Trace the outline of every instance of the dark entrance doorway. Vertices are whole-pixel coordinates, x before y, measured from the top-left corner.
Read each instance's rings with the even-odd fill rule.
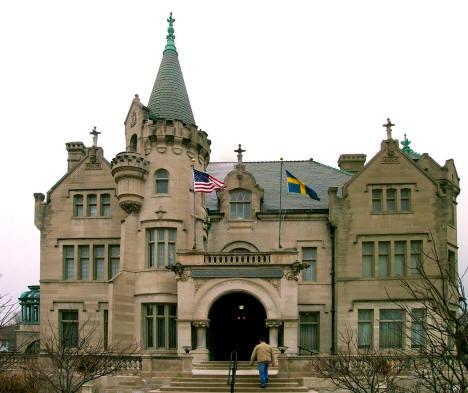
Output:
[[[268,331],[265,325],[266,313],[264,307],[257,299],[250,295],[243,293],[230,293],[218,299],[213,305],[209,313],[210,325],[208,332],[208,348],[210,351],[210,360],[229,360],[231,351],[236,350],[238,353],[238,360],[249,360],[251,353],[259,338],[267,335]]]

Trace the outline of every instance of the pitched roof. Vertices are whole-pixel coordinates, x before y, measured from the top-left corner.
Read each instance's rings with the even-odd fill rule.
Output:
[[[344,185],[352,176],[350,173],[333,168],[311,160],[306,161],[283,161],[283,168],[282,199],[282,209],[328,209],[328,188],[333,186],[340,187]],[[280,161],[272,161],[270,162],[243,162],[246,171],[250,172],[255,178],[257,183],[264,189],[264,198],[261,211],[278,210],[279,206]],[[321,201],[312,200],[308,195],[288,193],[285,170],[287,170],[315,191],[316,191]],[[227,174],[232,171],[237,163],[233,162],[213,162],[208,165],[207,172],[219,180],[223,181]],[[219,210],[216,193],[207,194],[206,203],[209,210]]]
[[[174,42],[175,37],[173,34],[174,30],[172,26],[173,19],[171,12],[171,16],[168,20],[169,24],[167,40],[167,44],[163,53],[163,57],[158,72],[148,104],[149,115],[152,120],[160,118],[178,120],[188,124],[196,124],[194,119],[184,80],[178,58],[178,54]]]

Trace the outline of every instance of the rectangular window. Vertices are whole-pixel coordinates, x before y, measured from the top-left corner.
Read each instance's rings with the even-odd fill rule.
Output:
[[[79,262],[79,279],[82,280],[88,280],[89,278],[89,246],[80,246],[82,245],[78,246]]]
[[[362,245],[362,273],[363,277],[373,277],[374,275],[374,242],[363,242]]]
[[[146,348],[165,349],[175,349],[177,346],[177,331],[176,327],[177,309],[175,304],[148,304],[144,306],[145,316],[145,332]]]
[[[105,278],[105,255],[104,246],[102,245],[96,245],[93,247],[94,257],[94,278],[97,280],[104,280]]]
[[[400,194],[400,210],[403,212],[409,212],[410,210],[410,196],[411,194],[410,189],[401,189]]]
[[[103,344],[104,350],[107,350],[108,348],[108,310],[103,310],[103,329],[104,327],[103,336]]]
[[[64,347],[69,348],[77,348],[78,344],[78,311],[72,310],[60,310],[60,333],[61,343]]]
[[[73,280],[74,278],[74,246],[65,246],[63,247],[64,267],[64,280]]]
[[[110,245],[109,248],[109,277],[113,277],[120,272],[120,246],[118,245]]]
[[[319,352],[320,351],[319,338],[319,312],[299,312],[300,332],[300,345],[303,349],[308,350]]]
[[[406,275],[406,260],[407,246],[407,242],[405,241],[396,241],[394,244],[394,265],[395,275],[399,276],[403,276]]]
[[[373,310],[358,310],[358,348],[371,348],[373,345]]]
[[[382,212],[382,190],[380,189],[375,189],[373,190],[372,191],[372,211],[375,212]]]
[[[379,337],[380,335],[379,343],[380,349],[403,348],[403,336],[404,310],[380,310]]]
[[[390,242],[385,241],[387,242],[378,242],[379,258],[379,276],[382,277],[386,277],[390,275]]]
[[[110,216],[110,194],[102,194],[100,197],[100,215],[103,216]]]
[[[410,241],[411,255],[411,274],[414,275],[419,275],[420,269],[422,269],[422,262],[423,244],[421,240]]]
[[[87,196],[87,215],[90,216],[97,216],[97,197],[95,194],[91,194]]]
[[[83,216],[83,195],[74,195],[74,216]]]
[[[387,189],[386,192],[386,208],[387,212],[395,212],[396,210],[396,190],[394,189]]]
[[[166,228],[152,228],[147,230],[147,244],[148,266],[151,267],[164,267],[170,265],[175,264],[176,240],[176,229]]]
[[[411,348],[421,348],[424,344],[424,335],[425,313],[425,309],[413,309],[411,312]]]
[[[449,250],[448,253],[448,273],[450,280],[456,284],[455,282],[457,273],[456,265],[455,254],[454,252]]]
[[[310,247],[308,248],[302,248],[302,261],[310,266],[304,270],[303,269],[302,276],[302,281],[316,281],[316,269],[317,247]]]

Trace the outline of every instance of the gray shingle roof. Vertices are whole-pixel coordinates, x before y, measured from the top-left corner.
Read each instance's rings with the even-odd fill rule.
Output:
[[[149,101],[148,106],[150,114],[150,118],[155,119],[160,118],[178,120],[188,124],[196,124],[194,118],[179,62],[177,52],[170,50],[166,50],[163,56],[157,76]]]
[[[328,209],[328,188],[334,186],[341,188],[352,176],[352,174],[324,165],[314,161],[283,161],[282,205],[282,209]],[[271,162],[244,162],[246,171],[250,172],[255,178],[257,182],[264,190],[264,198],[261,211],[275,210],[279,209],[280,160]],[[320,201],[313,200],[307,195],[287,193],[286,170],[318,193]],[[223,181],[228,173],[234,169],[236,163],[232,162],[213,162],[208,165],[207,172],[217,179]],[[207,208],[211,210],[218,210],[218,206],[216,193],[207,194]]]

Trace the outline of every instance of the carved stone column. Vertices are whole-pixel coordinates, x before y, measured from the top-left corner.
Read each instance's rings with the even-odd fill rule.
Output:
[[[266,320],[265,321],[265,326],[270,329],[269,330],[269,341],[270,345],[274,348],[278,348],[278,337],[279,329],[281,326],[282,322],[279,320],[268,319]]]
[[[193,355],[193,361],[196,362],[207,361],[209,358],[209,351],[206,347],[206,330],[209,326],[209,320],[198,320],[196,321],[192,321],[192,325],[197,329],[197,348],[190,353]]]

